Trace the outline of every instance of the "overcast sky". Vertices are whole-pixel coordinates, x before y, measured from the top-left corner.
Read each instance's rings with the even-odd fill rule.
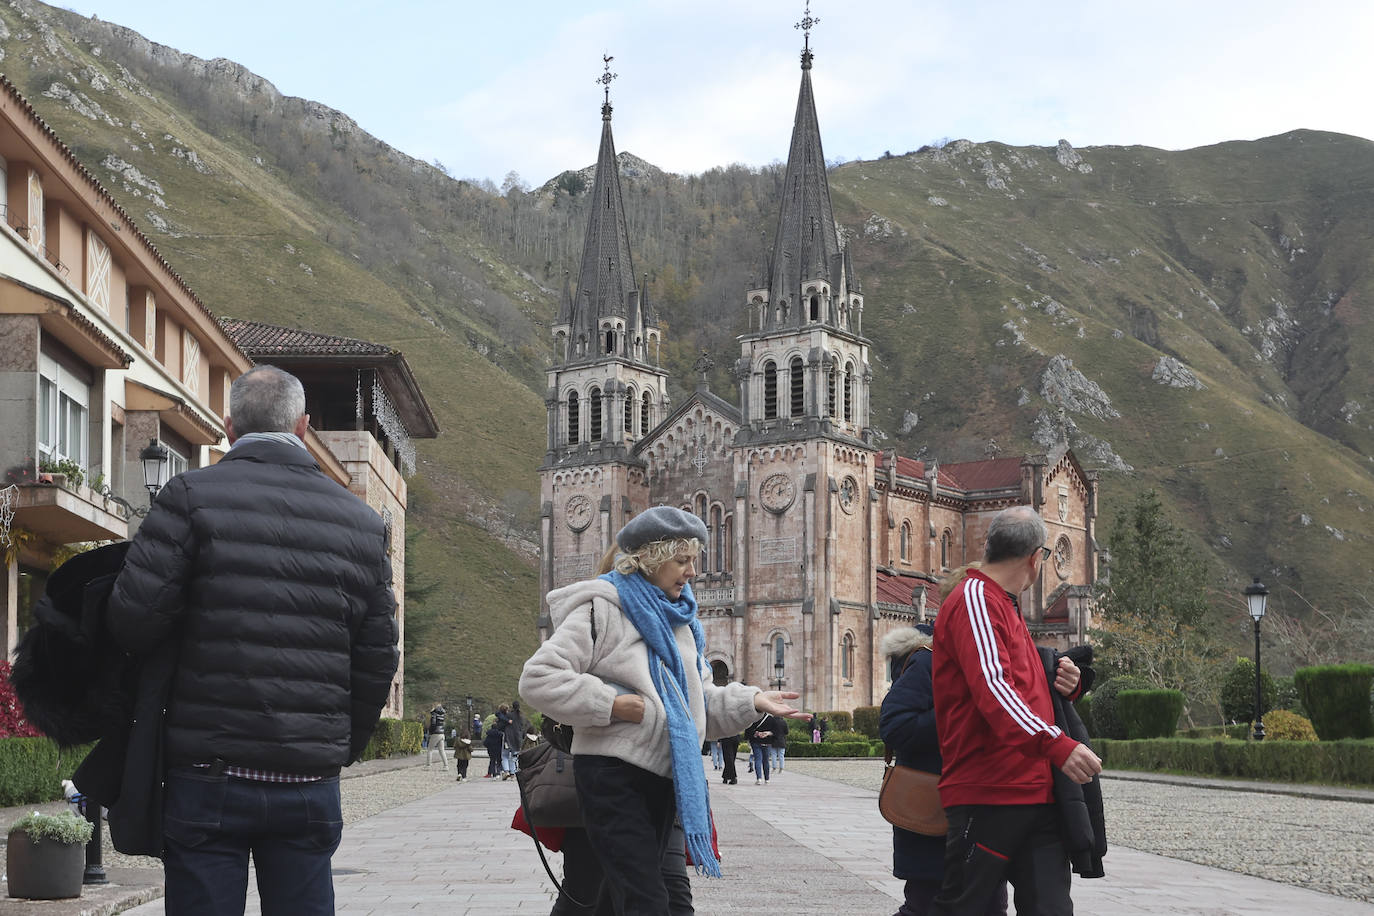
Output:
[[[281,92],[322,102],[353,117],[362,128],[414,157],[442,162],[454,176],[501,180],[512,169],[531,185],[594,161],[600,124],[602,54],[611,54],[616,145],[670,171],[688,173],[737,162],[756,166],[785,157],[798,84],[803,4],[776,0],[510,0],[494,3],[465,0],[236,0],[232,17],[186,0],[77,0],[70,8],[133,28],[150,39],[204,58],[229,57],[272,82]],[[1369,0],[1062,0],[1053,4],[1014,0],[813,0],[814,87],[827,158],[854,159],[904,152],[943,138],[1048,146],[1065,137],[1074,145],[1137,144],[1179,149],[1309,127],[1373,138],[1374,3]]]

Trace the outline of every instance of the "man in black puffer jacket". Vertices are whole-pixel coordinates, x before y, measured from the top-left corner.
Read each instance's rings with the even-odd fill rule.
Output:
[[[234,380],[226,424],[232,449],[217,464],[184,473],[167,482],[134,540],[108,606],[108,625],[118,643],[137,654],[174,644],[178,655],[165,716],[166,799],[163,820],[167,913],[243,913],[249,852],[253,854],[264,912],[333,913],[331,858],[341,836],[338,772],[360,756],[387,699],[399,656],[385,527],[376,512],[320,471],[302,441],[309,422],[300,381],[275,367],[260,365]]]

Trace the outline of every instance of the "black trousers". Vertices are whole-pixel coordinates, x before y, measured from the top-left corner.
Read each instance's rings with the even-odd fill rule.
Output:
[[[739,740],[737,736],[720,739],[723,756],[722,781],[733,784],[737,780],[736,769],[736,760],[739,744]]]
[[[605,883],[616,916],[663,916],[671,911],[667,888],[662,875],[662,863],[675,815],[675,799],[672,781],[614,757],[591,755],[576,755],[574,775],[588,839],[605,876]]]
[[[562,848],[564,870],[563,889],[549,916],[611,916],[614,912],[609,890],[604,885],[604,876],[585,829],[569,828],[565,832]],[[685,854],[685,840],[681,827],[674,823],[661,864],[661,871],[669,899],[669,916],[693,916],[694,910]]]
[[[1014,902],[1018,916],[1072,916],[1070,863],[1061,839],[1057,809],[1053,804],[1034,805],[958,805],[945,808],[950,823],[946,841],[944,882],[929,911],[937,916],[978,916],[988,911],[1006,880],[1014,887]]]

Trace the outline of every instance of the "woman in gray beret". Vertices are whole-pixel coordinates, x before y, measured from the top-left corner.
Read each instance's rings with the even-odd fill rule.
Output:
[[[637,515],[616,535],[616,543],[603,559],[600,576],[554,590],[547,596],[554,633],[524,665],[519,691],[529,705],[573,727],[574,774],[587,834],[607,878],[603,886],[618,916],[661,916],[671,910],[660,867],[676,813],[681,822],[689,855],[699,874],[720,877],[720,864],[713,849],[707,785],[700,750],[703,740],[737,734],[762,712],[803,719],[805,715],[787,703],[799,694],[764,690],[739,683],[716,687],[705,659],[704,637],[690,583],[707,531],[699,517],[674,507],[658,506]]]

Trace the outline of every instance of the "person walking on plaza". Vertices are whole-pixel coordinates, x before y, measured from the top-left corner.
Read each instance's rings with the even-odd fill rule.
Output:
[[[919,624],[914,627],[896,629],[883,637],[879,649],[888,660],[892,687],[882,701],[880,715],[880,737],[894,754],[897,765],[938,774],[941,770],[932,681],[931,625]],[[893,876],[904,881],[904,902],[894,916],[928,916],[931,903],[941,886],[944,871],[945,837],[919,834],[893,825]],[[1007,897],[1004,883],[1000,891],[977,916],[1004,916],[1007,908]],[[941,583],[941,601],[964,578],[968,570],[966,566],[950,574]]]
[[[466,725],[459,730],[454,742],[453,749],[456,766],[456,781],[462,782],[467,780],[469,763],[473,755],[473,741],[470,728]]]
[[[805,715],[785,702],[798,696],[735,684],[715,686],[706,663],[704,636],[690,582],[708,531],[699,517],[674,507],[658,505],[639,514],[617,533],[615,545],[602,560],[603,576],[550,591],[547,602],[554,632],[525,664],[520,681],[521,696],[534,707],[573,727],[574,776],[587,834],[603,870],[616,916],[662,916],[672,910],[661,866],[676,814],[681,821],[688,851],[699,874],[720,876],[720,866],[712,847],[708,789],[700,752],[703,740],[735,733],[760,714]]]
[[[786,731],[786,723],[779,718],[766,713],[746,728],[744,734],[750,745],[752,770],[756,778],[756,785],[766,785],[770,779],[771,742],[780,730]]]
[[[251,854],[264,914],[333,914],[335,904],[330,862],[342,834],[339,770],[360,757],[387,701],[399,658],[387,530],[379,514],[322,472],[302,442],[309,424],[303,388],[297,378],[272,366],[257,366],[233,380],[225,423],[230,449],[216,464],[183,472],[166,483],[134,538],[109,600],[107,620],[114,642],[134,654],[147,654],[172,641],[178,655],[162,732],[166,765],[162,821],[166,914],[243,914]]]
[[[487,730],[483,743],[488,753],[488,771],[485,778],[496,778],[501,774],[502,756],[502,751],[504,743],[504,732],[495,722]],[[498,710],[498,721],[502,713]]]
[[[1012,883],[1017,914],[1045,916],[1071,915],[1069,860],[1054,799],[1054,767],[1075,783],[1086,784],[1101,771],[1101,761],[1092,751],[1053,724],[1054,708],[1044,667],[1015,599],[1039,579],[1042,563],[1050,556],[1045,524],[1032,508],[1022,505],[999,512],[988,526],[982,568],[971,571],[942,604],[935,625],[932,672],[937,731],[943,768],[938,790],[949,820],[943,881],[930,912],[944,916],[984,913],[1004,880]],[[1071,700],[1078,695],[1080,672],[1070,659],[1061,657],[1053,689]]]
[[[772,769],[774,773],[779,773],[783,770],[789,733],[788,724],[784,721],[779,723],[781,727],[770,737],[768,743]]]
[[[713,770],[719,771],[723,764],[723,755],[720,743],[717,739],[708,742],[712,762]]]
[[[518,767],[518,755],[526,740],[526,734],[529,729],[529,723],[523,718],[519,701],[512,701],[508,718],[503,728],[502,765],[502,779],[508,779],[514,776]]]
[[[718,743],[721,750],[723,760],[722,767],[722,780],[723,784],[733,785],[737,784],[737,776],[736,767],[740,738],[738,734],[732,734],[720,738]]]
[[[447,764],[447,759],[445,751],[446,739],[445,727],[446,719],[446,710],[437,699],[429,713],[428,719],[426,765],[431,767],[433,754],[438,751],[442,766],[446,768]]]

